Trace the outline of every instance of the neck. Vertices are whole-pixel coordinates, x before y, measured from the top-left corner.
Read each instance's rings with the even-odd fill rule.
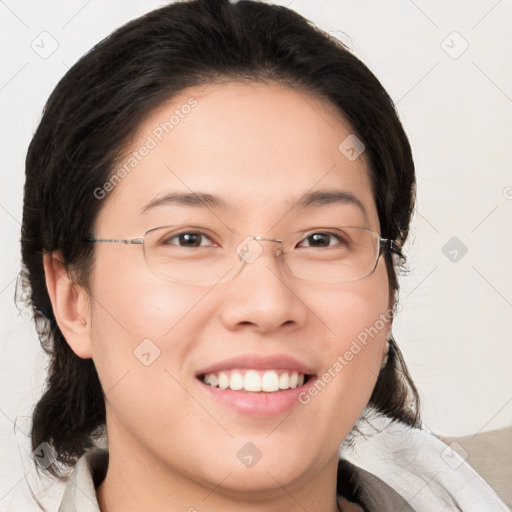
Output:
[[[200,512],[206,509],[210,512],[246,512],[280,512],[284,510],[291,512],[330,512],[360,510],[351,508],[348,502],[342,500],[342,508],[339,508],[336,493],[337,455],[318,471],[316,468],[312,474],[298,476],[295,480],[282,485],[279,480],[271,475],[271,471],[266,471],[259,489],[255,486],[252,477],[258,478],[256,473],[251,474],[250,489],[245,489],[239,484],[229,486],[234,472],[229,470],[222,474],[218,473],[218,481],[210,482],[193,473],[187,475],[186,470],[171,467],[157,457],[150,459],[146,450],[139,454],[136,450],[119,451],[115,444],[109,447],[109,464],[106,477],[97,489],[98,502],[102,512],[133,512],[143,510],[151,510],[155,512]]]

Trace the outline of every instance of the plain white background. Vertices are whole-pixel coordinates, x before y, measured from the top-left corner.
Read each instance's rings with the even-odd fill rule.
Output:
[[[289,0],[275,2],[291,7],[343,41],[372,69],[394,100],[413,147],[417,170],[418,190],[417,207],[407,250],[410,272],[401,279],[401,310],[393,329],[422,397],[425,425],[439,434],[460,435],[472,434],[512,425],[512,338],[510,332],[512,324],[512,158],[510,153],[512,128],[511,0],[440,1],[380,0]],[[34,486],[27,437],[31,410],[43,387],[46,361],[27,313],[23,317],[14,306],[15,281],[20,265],[20,236],[25,153],[47,97],[68,68],[93,45],[124,22],[165,3],[153,0],[74,1],[2,0],[0,6],[3,57],[0,87],[2,159],[0,197],[0,239],[2,243],[0,286],[1,391],[0,426],[3,449],[0,470],[0,510],[29,510],[28,479]]]

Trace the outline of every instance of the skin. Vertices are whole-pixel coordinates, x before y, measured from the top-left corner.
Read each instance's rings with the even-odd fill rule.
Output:
[[[283,353],[299,359],[321,375],[343,354],[361,331],[370,326],[390,307],[390,289],[383,257],[372,275],[354,283],[322,284],[289,278],[273,255],[270,243],[256,261],[245,266],[235,279],[215,286],[179,284],[159,279],[147,269],[141,245],[95,244],[95,263],[90,280],[90,294],[71,282],[58,254],[44,256],[47,283],[57,321],[72,350],[80,357],[93,359],[105,394],[110,457],[109,472],[97,491],[101,511],[251,511],[336,511],[336,476],[338,448],[368,403],[385,353],[389,322],[309,404],[296,407],[290,414],[268,418],[249,417],[208,398],[195,377],[196,370],[235,355]],[[197,220],[209,216],[246,235],[279,236],[322,219],[344,218],[347,225],[361,225],[380,232],[365,154],[350,162],[337,148],[351,132],[350,126],[328,101],[276,84],[226,82],[188,89],[149,115],[127,152],[140,148],[153,129],[193,96],[199,103],[103,200],[94,235],[100,238],[139,238],[149,228],[172,223],[176,217]],[[215,193],[228,203],[227,209],[214,209],[163,205],[141,214],[140,208],[163,193],[192,191]],[[345,203],[290,212],[290,202],[306,192],[322,189],[347,190],[359,198],[368,213],[366,219],[356,206]],[[160,356],[149,366],[142,365],[132,352],[147,337],[159,348]],[[252,468],[245,468],[236,454],[248,441],[254,444],[263,456]],[[339,505],[346,511],[361,509],[343,499]]]

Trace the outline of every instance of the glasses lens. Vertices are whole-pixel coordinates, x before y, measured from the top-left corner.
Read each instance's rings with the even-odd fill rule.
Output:
[[[331,283],[349,282],[361,279],[372,273],[377,263],[379,252],[379,235],[369,229],[345,226],[323,230],[316,230],[306,235],[299,243],[294,245],[287,255],[288,265],[292,273],[298,277],[313,281]]]
[[[228,237],[220,238],[213,232],[206,229],[187,226],[169,226],[149,230],[144,237],[144,251],[146,260],[153,274],[163,279],[181,283],[213,283],[228,280],[235,276],[244,263],[249,265],[263,253],[263,246],[250,237],[257,250],[245,241],[242,248],[233,246],[234,241]],[[284,239],[285,253],[285,260],[291,273],[299,278],[317,282],[338,283],[359,280],[372,273],[377,263],[379,252],[379,235],[371,230],[363,228],[339,226],[309,231],[298,239],[296,233]],[[247,248],[251,249],[248,255]]]
[[[182,283],[212,283],[228,279],[231,272],[234,268],[234,261],[229,256],[229,251],[215,243],[215,235],[208,230],[191,227],[177,226],[169,226],[149,230],[144,237],[144,251],[146,260],[152,272],[160,278]]]

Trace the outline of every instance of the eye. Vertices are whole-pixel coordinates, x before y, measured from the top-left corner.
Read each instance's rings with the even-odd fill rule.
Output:
[[[202,233],[198,232],[184,232],[177,234],[170,234],[163,237],[160,243],[163,245],[177,245],[181,247],[203,247],[211,245],[215,245],[209,237]]]
[[[299,242],[299,246],[305,246],[301,244],[306,243],[305,247],[311,247],[316,248],[327,247],[335,245],[339,243],[345,243],[341,236],[328,232],[316,232],[310,234],[301,242]]]

